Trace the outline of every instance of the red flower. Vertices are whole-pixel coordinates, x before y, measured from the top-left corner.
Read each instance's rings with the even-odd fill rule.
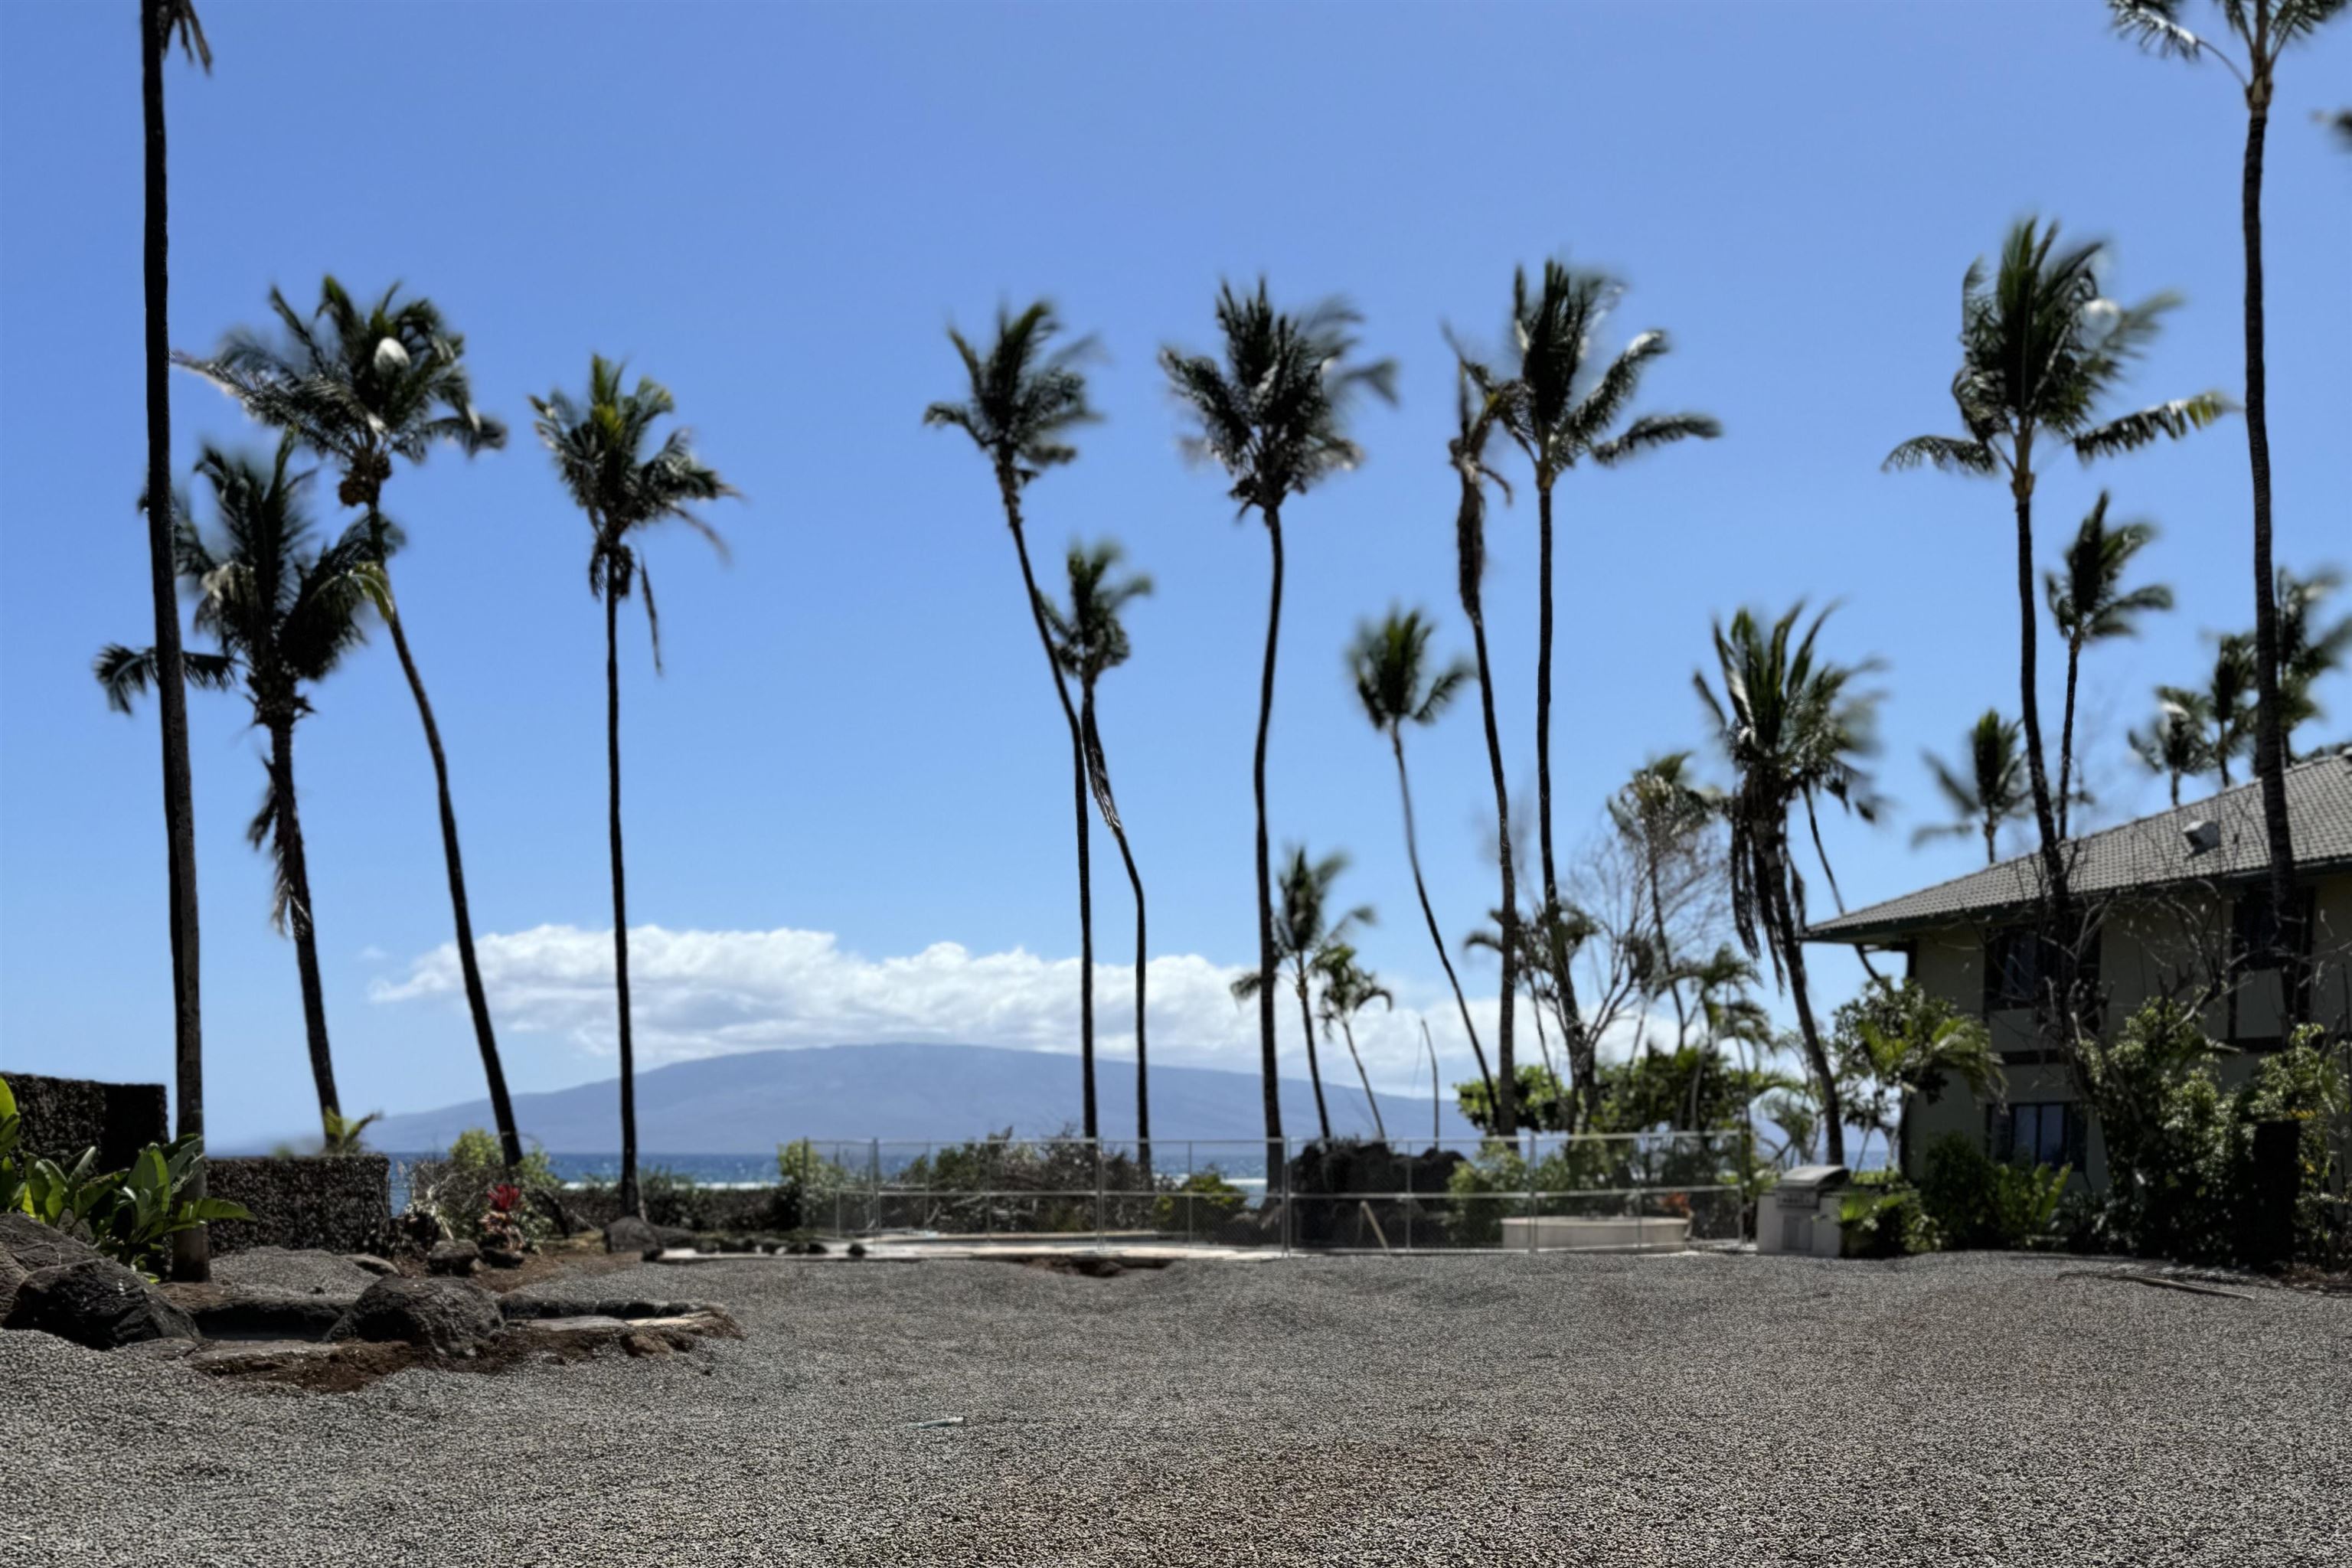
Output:
[[[521,1194],[520,1187],[512,1184],[498,1184],[489,1190],[488,1198],[491,1208],[496,1212],[502,1215],[511,1211],[519,1202]]]

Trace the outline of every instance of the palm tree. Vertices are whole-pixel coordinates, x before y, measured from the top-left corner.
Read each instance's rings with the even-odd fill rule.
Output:
[[[1723,689],[1719,698],[1702,672],[1692,677],[1737,782],[1725,807],[1729,821],[1733,914],[1736,930],[1751,958],[1768,950],[1794,1002],[1801,1039],[1821,1099],[1830,1162],[1844,1161],[1842,1111],[1834,1074],[1811,1005],[1802,945],[1801,882],[1788,847],[1788,814],[1810,790],[1850,793],[1864,783],[1854,759],[1866,750],[1876,695],[1853,689],[1875,662],[1848,666],[1815,657],[1815,642],[1830,611],[1823,610],[1798,635],[1801,601],[1766,628],[1746,609],[1736,614],[1727,631],[1717,620],[1713,642]]]
[[[2120,582],[2135,556],[2157,536],[2154,525],[2140,521],[2107,527],[2108,492],[2103,489],[2064,554],[2063,572],[2044,574],[2044,594],[2059,633],[2066,643],[2067,658],[2057,805],[2059,837],[2067,837],[2074,756],[2074,731],[2079,664],[2083,650],[2092,643],[2137,635],[2137,619],[2143,612],[2170,610],[2174,600],[2168,586],[2155,583],[2125,592]]]
[[[1382,1114],[1352,1034],[1352,1016],[1376,1001],[1393,1011],[1394,996],[1373,973],[1358,964],[1356,949],[1345,942],[1328,942],[1314,958],[1314,965],[1324,984],[1318,1010],[1328,1040],[1334,1026],[1339,1029],[1356,1068],[1372,1118],[1377,1140],[1386,1144],[1387,1137]]]
[[[1884,462],[1888,470],[1927,465],[1969,474],[2008,477],[2015,515],[2021,716],[2050,919],[2072,907],[2068,874],[2046,769],[2037,689],[2032,526],[2036,437],[2063,441],[2084,462],[2186,434],[2216,420],[2230,405],[2218,391],[2158,404],[2101,423],[2095,414],[2179,300],[2168,293],[2126,307],[2103,298],[2094,271],[2103,247],[2095,242],[2057,251],[2058,226],[2029,217],[2011,226],[1991,276],[1979,258],[1963,278],[1960,364],[1950,388],[1966,437],[1922,436],[1900,444]]]
[[[1449,444],[1448,457],[1461,487],[1455,522],[1458,594],[1472,631],[1485,738],[1496,816],[1500,898],[1496,910],[1501,974],[1496,1038],[1496,1072],[1490,1076],[1495,1133],[1505,1138],[1515,1137],[1517,1123],[1515,1030],[1520,941],[1508,795],[1496,716],[1494,683],[1483,612],[1486,487],[1491,481],[1509,495],[1507,482],[1487,466],[1484,457],[1502,405],[1494,393],[1479,391],[1469,363],[1461,360],[1457,374],[1457,434]]]
[[[1647,891],[1658,962],[1677,1016],[1677,1049],[1687,1044],[1688,1020],[1668,931],[1663,879],[1666,863],[1687,856],[1722,815],[1723,801],[1718,791],[1692,782],[1690,752],[1676,752],[1650,759],[1609,802],[1609,812],[1618,833],[1639,856]]]
[[[2179,807],[2181,779],[2200,775],[2213,765],[2203,733],[2205,700],[2200,693],[2178,692],[2175,697],[2159,696],[2159,712],[2147,729],[2131,731],[2126,736],[2129,747],[2149,771],[2168,779],[2170,805]]]
[[[1956,821],[1921,826],[1914,834],[1914,845],[1946,837],[1981,834],[1989,867],[1997,860],[1996,837],[2000,826],[2025,816],[2031,806],[2018,721],[2004,719],[1996,709],[1988,709],[1971,728],[1966,742],[1968,760],[1964,773],[1928,752],[1923,754],[1939,790],[1955,812]]]
[[[1299,1007],[1321,1140],[1328,1143],[1333,1136],[1319,1072],[1312,1005],[1318,955],[1345,940],[1356,925],[1372,923],[1376,916],[1370,906],[1356,906],[1334,920],[1328,913],[1330,889],[1350,862],[1344,851],[1311,862],[1303,845],[1287,847],[1280,881],[1280,907],[1270,921],[1277,963],[1286,965]],[[1269,994],[1262,973],[1244,973],[1230,988],[1237,1001],[1262,1000]]]
[[[1090,549],[1073,543],[1066,559],[1071,606],[1066,613],[1042,595],[1037,607],[1047,624],[1058,668],[1078,683],[1081,695],[1079,715],[1086,761],[1097,808],[1118,847],[1135,902],[1134,1012],[1137,1060],[1137,1132],[1141,1164],[1148,1176],[1150,1160],[1147,1029],[1147,944],[1144,889],[1120,813],[1117,806],[1097,720],[1096,691],[1101,675],[1127,661],[1131,648],[1120,615],[1126,605],[1152,592],[1151,579],[1145,574],[1112,577],[1124,553],[1115,542],[1107,541]]]
[[[2274,71],[2281,55],[2346,9],[2346,0],[2218,0],[2221,16],[2244,50],[2242,64],[2215,41],[2199,37],[2179,24],[2179,0],[2108,0],[2116,27],[2153,51],[2194,62],[2210,55],[2238,80],[2248,114],[2242,173],[2241,206],[2244,264],[2243,320],[2246,415],[2252,505],[2252,569],[2255,606],[2254,652],[2257,684],[2255,771],[2262,785],[2273,908],[2285,912],[2295,910],[2294,857],[2284,778],[2286,749],[2280,681],[2279,606],[2273,595],[2271,463],[2267,418],[2263,256],[2261,206],[2267,126],[2274,94]],[[2294,977],[2302,947],[2289,919],[2277,921],[2279,952],[2290,966],[2286,995],[2299,998],[2306,989]]]
[[[183,647],[174,587],[173,523],[167,502],[145,507],[151,595],[158,669],[163,811],[167,842],[167,918],[173,977],[176,1131],[182,1137],[204,1132],[199,922]],[[147,447],[145,497],[168,498],[172,492],[169,390],[167,126],[164,114],[163,61],[173,39],[209,74],[212,56],[191,0],[141,0],[142,84],[143,131],[143,266]],[[173,1275],[184,1281],[209,1279],[208,1231],[200,1225],[178,1233],[173,1241]],[[205,1194],[204,1166],[196,1164],[185,1192],[199,1203]]]
[[[1646,365],[1668,351],[1667,334],[1655,329],[1640,333],[1603,369],[1592,358],[1608,315],[1623,292],[1622,285],[1605,274],[1550,259],[1532,294],[1525,268],[1515,272],[1511,312],[1515,374],[1501,383],[1482,367],[1471,366],[1482,387],[1500,395],[1502,426],[1531,460],[1538,512],[1539,553],[1536,738],[1538,795],[1537,811],[1545,906],[1559,903],[1553,841],[1549,737],[1553,629],[1554,537],[1552,495],[1558,478],[1582,459],[1607,468],[1654,448],[1688,438],[1712,438],[1721,434],[1718,421],[1703,414],[1643,415],[1610,435],[1633,397]],[[1567,964],[1553,955],[1564,989],[1568,1027],[1577,1029],[1577,1001]]]
[[[268,303],[285,331],[285,342],[274,344],[245,328],[233,331],[212,359],[175,354],[175,362],[228,391],[253,417],[286,432],[341,469],[340,500],[361,509],[380,557],[388,563],[394,526],[381,510],[381,495],[395,458],[421,463],[435,445],[448,442],[468,456],[505,445],[506,426],[475,409],[463,358],[464,337],[447,329],[436,308],[425,299],[399,300],[396,283],[363,310],[331,275],[322,281],[319,306],[305,319],[273,288]],[[461,975],[506,1163],[517,1167],[524,1156],[478,962],[446,758],[440,733],[388,579],[383,615],[419,717],[435,776],[439,819]]]
[[[1282,507],[1332,475],[1360,466],[1363,451],[1347,434],[1348,411],[1363,392],[1393,402],[1394,362],[1349,363],[1359,346],[1352,331],[1361,317],[1336,298],[1298,312],[1276,310],[1262,279],[1253,294],[1223,285],[1215,309],[1223,361],[1164,346],[1158,363],[1197,427],[1185,442],[1189,456],[1219,465],[1233,480],[1229,492],[1242,518],[1255,510],[1266,530],[1272,564],[1253,772],[1255,815],[1255,859],[1259,925],[1258,985],[1264,1102],[1270,1160],[1278,1161],[1282,1133],[1276,1073],[1273,987],[1277,959],[1265,791],[1265,762],[1274,697],[1284,572]]]
[[[1408,858],[1427,929],[1454,994],[1461,1019],[1491,1100],[1495,1082],[1426,889],[1418,853],[1412,797],[1402,741],[1404,724],[1432,725],[1450,705],[1463,683],[1475,676],[1475,667],[1458,658],[1433,676],[1428,671],[1428,644],[1435,626],[1419,611],[1391,609],[1380,624],[1362,624],[1348,656],[1360,699],[1370,723],[1390,740],[1398,774]]]
[[[2156,690],[2160,702],[2194,717],[2207,731],[2201,741],[2201,754],[2208,768],[2217,770],[2222,788],[2231,787],[2231,759],[2246,752],[2252,744],[2256,686],[2252,644],[2244,635],[2228,635],[2219,640],[2214,662],[2203,691],[2161,685]]]
[[[299,494],[309,475],[289,472],[293,443],[288,441],[268,464],[205,447],[195,470],[213,489],[221,540],[206,540],[181,507],[173,530],[178,576],[199,595],[193,624],[218,640],[218,653],[184,655],[184,679],[189,685],[223,689],[241,681],[257,725],[269,734],[268,788],[247,835],[257,849],[267,843],[274,852],[276,876],[273,922],[294,937],[310,1058],[324,1129],[331,1130],[340,1109],[329,1042],[315,934],[315,917],[293,769],[293,736],[296,723],[312,709],[304,689],[329,675],[363,637],[363,613],[384,595],[381,560],[365,525],[356,525],[322,549],[310,550],[312,531]],[[128,714],[134,696],[166,678],[160,651],[110,645],[99,654],[93,669],[112,708]]]
[[[645,376],[625,391],[622,364],[593,354],[584,402],[560,390],[532,401],[538,435],[552,454],[559,477],[593,531],[588,584],[604,605],[606,650],[608,829],[613,904],[620,1076],[622,1163],[619,1199],[624,1213],[643,1214],[638,1183],[621,789],[617,616],[619,603],[642,584],[656,674],[661,668],[657,608],[638,538],[658,523],[675,520],[703,537],[725,558],[724,542],[689,506],[738,493],[696,457],[688,430],[674,426],[648,456],[644,449],[655,422],[676,412],[668,389]]]
[[[994,341],[984,356],[951,326],[948,333],[964,366],[970,387],[969,401],[933,403],[923,413],[925,426],[961,428],[989,459],[1020,566],[1026,602],[1067,728],[1070,742],[1080,924],[1080,1033],[1083,1134],[1092,1140],[1099,1134],[1094,1059],[1093,963],[1087,753],[1079,717],[1065,682],[1026,545],[1021,499],[1024,488],[1048,468],[1074,461],[1077,453],[1066,440],[1071,429],[1098,417],[1087,404],[1082,364],[1095,351],[1092,338],[1049,349],[1061,326],[1049,302],[1039,300],[1016,317],[1000,307]]]
[[[2295,761],[2292,733],[2303,723],[2324,717],[2324,711],[2312,694],[2317,683],[2341,668],[2352,647],[2352,616],[2340,617],[2331,625],[2317,625],[2322,605],[2342,584],[2340,574],[2326,568],[2303,578],[2283,565],[2276,572],[2278,679],[2282,745],[2286,762]]]

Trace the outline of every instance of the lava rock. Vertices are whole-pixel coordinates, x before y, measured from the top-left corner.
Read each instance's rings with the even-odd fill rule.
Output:
[[[449,1241],[436,1244],[428,1253],[427,1265],[429,1273],[436,1276],[463,1278],[473,1273],[481,1252],[475,1243],[462,1241]]]
[[[492,1247],[482,1247],[479,1253],[481,1262],[490,1268],[501,1269],[513,1269],[521,1268],[525,1260],[525,1255],[522,1251]]]
[[[41,1330],[92,1349],[104,1350],[156,1339],[194,1339],[198,1333],[194,1321],[131,1269],[106,1258],[94,1257],[81,1261],[32,1271],[18,1284],[4,1326],[11,1330]]]
[[[501,1332],[505,1324],[496,1299],[477,1286],[457,1279],[386,1278],[373,1283],[343,1315],[331,1332],[331,1339],[405,1342],[446,1354],[469,1354]]]
[[[665,1247],[661,1236],[650,1223],[634,1215],[622,1215],[604,1227],[607,1253],[634,1253],[645,1258],[656,1258]]]
[[[100,1259],[103,1255],[82,1240],[19,1211],[0,1213],[0,1254],[12,1258],[18,1271],[28,1275],[44,1269]]]

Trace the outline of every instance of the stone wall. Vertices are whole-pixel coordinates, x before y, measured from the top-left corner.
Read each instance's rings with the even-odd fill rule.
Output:
[[[99,1150],[99,1167],[107,1170],[125,1169],[147,1144],[165,1142],[168,1131],[165,1091],[161,1084],[121,1084],[5,1072],[22,1120],[21,1138],[24,1148],[36,1155],[70,1163],[92,1146]]]
[[[376,1251],[387,1245],[392,1217],[389,1204],[389,1161],[381,1154],[339,1156],[225,1158],[207,1160],[207,1192],[210,1196],[240,1203],[257,1217],[251,1222],[215,1223],[210,1226],[212,1250],[222,1253],[265,1246],[338,1251]]]

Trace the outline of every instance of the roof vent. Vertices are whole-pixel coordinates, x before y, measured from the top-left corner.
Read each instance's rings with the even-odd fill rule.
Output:
[[[2193,858],[2218,848],[2221,840],[2221,825],[2210,819],[2195,819],[2187,824],[2182,831],[2189,855]]]

